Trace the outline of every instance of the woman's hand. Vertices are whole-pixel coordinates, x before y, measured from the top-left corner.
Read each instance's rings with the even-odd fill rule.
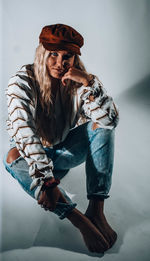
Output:
[[[61,197],[61,193],[58,187],[57,186],[53,188],[49,188],[43,191],[38,201],[38,204],[42,205],[45,210],[47,210],[54,211],[56,207],[56,202],[58,202],[60,197]]]
[[[65,80],[69,79],[82,84],[85,86],[88,86],[89,80],[90,82],[90,78],[89,74],[78,69],[73,67],[71,67],[63,76],[61,80],[64,86],[65,84],[66,86]]]

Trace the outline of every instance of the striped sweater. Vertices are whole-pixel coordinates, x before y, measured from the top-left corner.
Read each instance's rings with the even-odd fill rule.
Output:
[[[16,146],[19,151],[21,156],[25,159],[29,166],[29,174],[33,180],[30,188],[31,190],[35,188],[35,198],[38,199],[40,192],[45,180],[53,175],[53,163],[51,159],[47,157],[41,139],[37,134],[36,124],[35,117],[36,119],[37,101],[36,82],[33,76],[33,65],[31,65],[29,70],[25,65],[12,77],[10,78],[6,92],[8,111],[7,129],[10,137],[14,139]],[[66,123],[62,134],[61,139],[56,139],[52,145],[57,144],[65,139],[70,129],[91,120],[99,125],[100,128],[112,129],[116,127],[119,119],[118,110],[111,97],[106,94],[106,92],[98,78],[94,76],[93,86],[82,86],[76,90],[76,91],[73,95],[72,112],[70,118]],[[55,106],[56,108],[56,112],[60,110],[60,106],[59,101],[62,101],[65,94],[65,87],[61,85],[60,91],[57,95],[56,100]],[[56,118],[58,125],[61,117],[61,113],[56,113],[57,117]]]

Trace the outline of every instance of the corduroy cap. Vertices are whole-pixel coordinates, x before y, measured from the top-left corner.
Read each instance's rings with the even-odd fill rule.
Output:
[[[82,36],[73,28],[67,25],[61,24],[54,24],[52,25],[44,26],[39,37],[39,41],[44,47],[46,49],[50,51],[53,50],[65,50],[73,52],[73,53],[81,55],[80,50],[84,43],[84,40]]]

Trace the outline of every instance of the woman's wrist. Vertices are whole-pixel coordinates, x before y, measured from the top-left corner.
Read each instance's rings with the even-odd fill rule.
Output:
[[[87,75],[83,80],[82,82],[85,87],[90,86],[92,86],[94,82],[94,75],[90,74],[87,74]]]
[[[45,181],[42,187],[42,190],[47,190],[45,189],[53,188],[60,184],[60,180],[58,178],[56,179],[53,177],[50,178],[45,180]]]

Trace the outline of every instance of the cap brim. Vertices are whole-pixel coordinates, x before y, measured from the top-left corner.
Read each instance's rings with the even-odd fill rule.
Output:
[[[63,43],[59,44],[49,43],[42,42],[43,47],[47,50],[51,51],[58,50],[65,50],[71,52],[75,54],[81,55],[80,49],[77,45],[70,43]]]

